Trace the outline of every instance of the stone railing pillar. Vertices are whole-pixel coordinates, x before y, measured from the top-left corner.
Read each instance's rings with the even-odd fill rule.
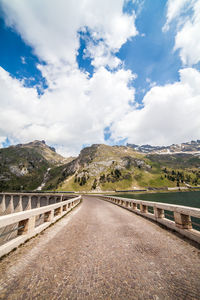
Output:
[[[63,205],[63,211],[67,211],[67,205]]]
[[[40,206],[40,197],[37,197],[37,203],[36,208],[39,208]]]
[[[5,198],[5,193],[4,195],[3,193],[2,198],[0,205],[0,215],[3,215],[4,214],[6,209]]]
[[[17,205],[15,209],[15,212],[19,212],[23,211],[22,204],[22,197],[23,196],[19,195],[19,200]]]
[[[164,210],[156,207],[154,207],[154,214],[157,219],[160,219],[165,217],[164,214]]]
[[[137,203],[132,203],[132,209],[135,210],[137,209]]]
[[[140,204],[140,209],[141,213],[148,213],[148,210],[146,205]]]
[[[49,202],[50,196],[46,196],[47,201],[47,205],[49,205]]]
[[[183,229],[192,229],[191,217],[189,215],[185,215],[180,213],[174,212],[174,218],[176,226]]]
[[[23,220],[19,222],[19,227],[23,227],[18,230],[18,235],[21,235],[29,233],[35,229],[35,216],[30,217],[29,219]]]
[[[54,215],[57,216],[62,214],[62,207],[59,207],[55,209],[55,211]]]
[[[53,220],[54,216],[54,210],[50,210],[52,211],[49,211],[45,213],[44,214],[44,222],[51,222]]]
[[[28,202],[26,208],[26,210],[30,210],[31,208],[31,196],[29,194],[28,198]]]
[[[11,194],[10,199],[7,209],[6,207],[6,213],[10,213],[9,214],[14,212],[13,198],[13,194],[12,196]]]

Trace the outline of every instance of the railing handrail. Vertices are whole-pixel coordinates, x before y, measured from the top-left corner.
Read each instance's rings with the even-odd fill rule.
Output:
[[[114,196],[116,197],[100,195],[104,197],[117,199],[128,202],[145,205],[148,206],[155,207],[166,210],[173,211],[180,213],[185,213],[190,215],[191,216],[200,218],[200,209],[198,208],[191,207],[179,205],[171,204],[166,203],[149,201],[134,199],[120,197]]]
[[[22,211],[8,213],[10,214],[0,216],[0,226],[1,232],[3,229],[3,234],[0,234],[0,238],[15,231],[17,235],[9,239],[4,240],[4,244],[0,246],[0,257],[8,253],[18,246],[37,234],[65,215],[81,202],[81,196],[77,196],[77,197],[69,199],[62,201],[62,196],[60,201],[56,203],[47,205],[41,207],[29,209]],[[42,224],[37,224],[37,222],[40,218],[43,222]],[[17,228],[9,228],[9,226],[14,226],[18,224]]]
[[[1,216],[0,217],[0,228],[2,228],[4,227],[12,224],[29,218],[32,216],[36,216],[40,214],[42,214],[60,207],[61,206],[62,206],[80,199],[81,197],[82,196],[78,196],[78,197],[53,204],[52,204],[38,208],[17,212]]]
[[[46,193],[42,192],[0,192],[0,195],[12,195],[16,196],[21,195],[25,195],[23,196],[30,195],[28,196],[32,195],[36,195],[40,196],[42,195],[47,196],[45,195],[50,196],[48,195],[56,196],[54,195],[61,196],[66,196],[67,194],[68,193],[63,193],[59,192],[60,193],[54,192],[44,192]],[[70,193],[69,192],[70,196],[74,196],[76,195],[72,195],[72,193]]]

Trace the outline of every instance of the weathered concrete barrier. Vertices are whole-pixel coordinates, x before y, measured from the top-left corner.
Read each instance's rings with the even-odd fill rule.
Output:
[[[60,193],[28,193],[0,193],[0,215],[3,215],[21,211],[37,208],[55,203],[76,197],[76,196],[72,195],[68,195]]]
[[[198,225],[200,230],[200,223],[196,223],[192,218],[200,220],[200,209],[196,208],[189,207],[169,204],[163,203],[146,201],[140,200],[123,198],[119,197],[103,196],[97,196],[102,199],[113,203],[122,207],[126,208],[135,213],[151,219],[159,223],[164,225],[169,228],[178,232],[182,235],[190,239],[200,243],[200,231],[194,228]],[[171,214],[167,213],[171,211]]]
[[[4,236],[8,233],[4,230],[7,229],[14,224],[15,225],[14,229],[10,230],[10,232],[15,232],[15,236],[11,240],[5,241],[0,247],[0,257],[8,253],[12,250],[32,237],[39,233],[45,229],[50,225],[55,222],[66,214],[73,208],[81,202],[81,196],[79,196],[74,198],[45,206],[33,209],[28,209],[28,210],[11,213],[6,215],[0,216],[0,229],[4,229],[1,234],[1,236]],[[42,224],[36,222],[37,218],[41,219],[41,215],[43,220]]]

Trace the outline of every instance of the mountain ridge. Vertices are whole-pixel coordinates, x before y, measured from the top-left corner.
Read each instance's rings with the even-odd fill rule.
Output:
[[[200,153],[190,153],[190,151],[174,152],[164,152],[160,153],[156,151],[143,152],[143,149],[135,149],[137,145],[129,146],[111,146],[103,144],[96,144],[83,148],[77,157],[65,158],[55,152],[55,149],[49,146],[43,141],[36,141],[25,144],[21,144],[0,149],[0,190],[3,191],[7,190],[12,191],[41,189],[43,190],[78,191],[96,191],[153,188],[179,187],[194,186],[200,185]],[[190,147],[199,147],[199,141],[187,143]]]
[[[182,153],[180,152],[189,153],[200,153],[200,140],[195,140],[197,141],[192,140],[192,141],[179,144],[174,144],[167,146],[153,146],[148,144],[144,145],[131,144],[127,143],[127,146],[130,147],[139,152],[146,153],[167,154],[166,153],[170,154],[173,153]]]
[[[64,163],[68,163],[71,159],[67,159],[56,153],[54,148],[50,147],[46,145],[45,141],[40,141],[36,140],[29,143],[16,145],[5,148],[0,148],[0,191],[4,191],[7,190],[11,191],[28,190],[33,190],[42,184],[45,175],[48,169],[57,166],[63,165]]]
[[[145,153],[139,152],[130,147],[124,146],[110,146],[102,144],[96,144],[82,149],[78,157],[66,165],[61,174],[57,179],[57,184],[52,176],[50,182],[55,181],[52,185],[47,183],[47,189],[52,188],[59,190],[88,191],[92,190],[97,191],[124,189],[131,189],[152,188],[152,187],[161,188],[181,186],[183,187],[191,184],[195,185],[200,184],[200,173],[199,169],[200,163],[200,158],[188,153],[161,154],[151,153]]]

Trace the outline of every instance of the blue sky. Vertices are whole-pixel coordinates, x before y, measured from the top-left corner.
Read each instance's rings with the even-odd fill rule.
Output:
[[[118,55],[125,63],[126,68],[132,69],[138,76],[134,84],[137,90],[136,97],[140,103],[145,93],[150,87],[150,83],[156,82],[159,85],[163,85],[167,83],[171,83],[179,79],[178,70],[180,69],[181,63],[178,53],[173,51],[175,33],[171,31],[165,33],[161,32],[165,22],[166,8],[166,1],[154,0],[156,1],[146,1],[141,11],[136,20],[136,27],[141,34],[126,43],[120,50]],[[148,77],[151,81],[149,84],[147,80]]]
[[[137,0],[97,1],[95,6],[88,1],[84,4],[77,0],[80,5],[75,5],[71,2],[60,1],[57,5],[48,2],[38,3],[14,0],[9,3],[5,0],[0,0],[0,46],[1,85],[0,104],[4,113],[0,121],[0,144],[4,147],[11,143],[26,142],[32,139],[44,139],[61,153],[66,155],[77,152],[82,146],[94,143],[123,144],[127,142],[158,144],[178,143],[188,139],[199,138],[199,123],[196,116],[199,108],[199,89],[192,82],[198,82],[200,61],[198,31],[200,21],[198,15],[199,0],[183,0],[182,4],[177,0],[161,1]],[[198,98],[188,113],[194,113],[193,124],[184,128],[180,125],[188,116],[184,109],[177,110],[180,105],[186,108],[188,99]],[[6,112],[14,115],[14,122],[5,128]],[[166,115],[171,118],[170,125],[162,122]],[[171,115],[171,109],[176,111],[176,116]],[[187,99],[181,100],[187,93]],[[151,122],[157,116],[158,121]]]
[[[173,52],[175,34],[172,30],[163,34],[162,29],[166,20],[166,1],[154,0],[156,1],[145,1],[136,20],[136,26],[140,34],[127,41],[116,54],[123,62],[126,69],[130,69],[137,74],[137,78],[133,84],[136,89],[136,98],[140,104],[144,94],[150,87],[150,83],[146,82],[147,78],[160,85],[178,80],[178,71],[181,66],[181,61],[177,51]],[[41,62],[34,53],[34,49],[30,46],[26,44],[17,32],[5,25],[3,14],[1,11],[0,30],[1,43],[4,46],[0,48],[0,65],[8,71],[13,76],[20,79],[25,78],[28,86],[41,85],[46,88],[45,79],[37,68],[37,64]],[[95,68],[91,65],[91,58],[83,56],[87,40],[92,39],[89,33],[80,32],[80,46],[78,50],[77,61],[80,69],[88,72],[92,76]],[[130,14],[134,8],[137,14],[138,6],[130,1],[124,7],[125,12]]]
[[[124,44],[116,55],[122,60],[126,69],[128,69],[137,74],[137,77],[132,84],[136,89],[136,100],[141,103],[145,93],[151,88],[151,84],[155,82],[159,85],[163,85],[167,83],[172,83],[178,80],[179,76],[178,70],[181,68],[181,60],[177,51],[173,51],[175,35],[173,30],[163,33],[162,28],[166,21],[166,9],[167,11],[166,1],[154,0],[156,1],[145,1],[137,15],[136,26],[140,33]],[[84,52],[86,41],[91,38],[89,34],[80,34],[80,44],[79,53],[77,60],[80,68],[86,70],[92,77],[94,70],[89,57],[84,58]],[[124,12],[129,14],[135,9],[136,15],[139,8],[137,4],[130,1],[124,6]],[[146,81],[150,78],[150,82]]]
[[[38,58],[33,53],[33,49],[23,41],[19,34],[12,29],[6,26],[5,21],[4,23],[3,14],[1,10],[0,17],[0,34],[1,42],[0,53],[0,66],[6,70],[14,77],[20,79],[25,79],[25,86],[38,86],[42,85],[45,89],[46,86],[45,81],[40,71],[36,67],[39,62]],[[40,89],[38,89],[38,93],[41,93]]]

